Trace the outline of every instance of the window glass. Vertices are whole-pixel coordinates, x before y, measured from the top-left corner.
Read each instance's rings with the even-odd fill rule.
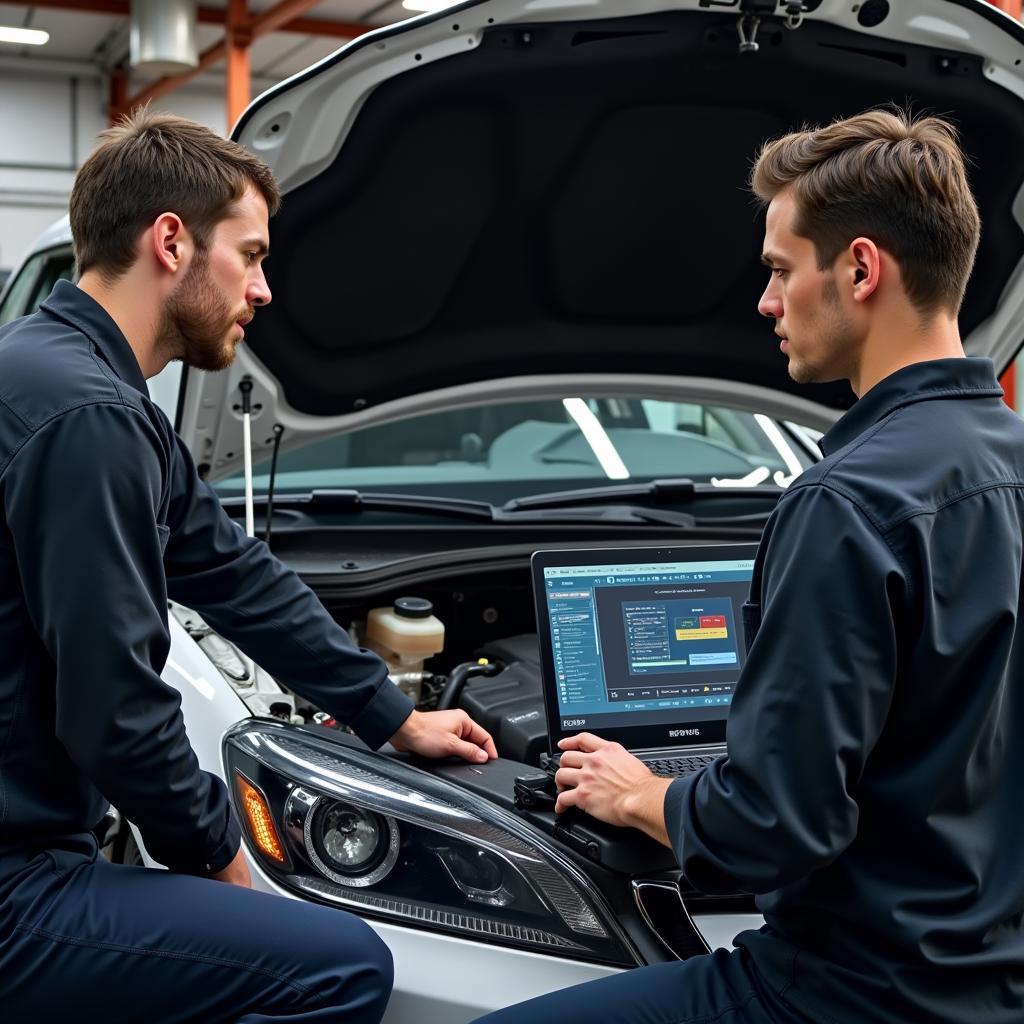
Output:
[[[305,491],[315,488],[403,489],[486,498],[494,484],[503,496],[616,481],[685,477],[725,485],[787,484],[814,460],[787,428],[766,416],[732,409],[641,398],[569,398],[488,404],[426,414],[391,423],[363,428],[287,451],[287,435],[278,461],[275,489]],[[224,495],[241,494],[245,483],[240,473],[215,484]],[[268,485],[270,461],[254,464],[254,487],[265,491]]]
[[[34,310],[26,308],[29,296],[33,291],[44,257],[41,253],[33,257],[25,264],[8,289],[0,306],[0,326]]]
[[[47,298],[58,280],[72,280],[74,271],[74,260],[72,251],[68,249],[58,253],[44,254],[45,262],[42,270],[34,284],[25,313],[35,312],[43,301]]]

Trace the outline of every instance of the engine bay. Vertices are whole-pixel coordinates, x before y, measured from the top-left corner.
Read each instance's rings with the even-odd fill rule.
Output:
[[[413,699],[418,710],[434,710],[440,707],[462,707],[492,734],[503,758],[537,767],[548,745],[541,686],[538,640],[534,631],[489,639],[499,622],[504,627],[533,627],[533,613],[525,588],[489,587],[484,591],[429,591],[443,607],[445,651],[410,666],[389,662],[391,680]],[[275,718],[294,724],[338,725],[330,715],[287,690],[225,638],[218,635],[194,612],[171,602],[171,614],[175,616],[254,715]],[[347,631],[357,645],[367,646],[366,627],[369,609],[362,609],[362,617],[348,621]],[[419,590],[416,599],[435,613],[438,607]]]

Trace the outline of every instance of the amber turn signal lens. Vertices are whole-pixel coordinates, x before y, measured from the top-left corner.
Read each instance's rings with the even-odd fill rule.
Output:
[[[236,772],[235,781],[247,823],[250,836],[260,851],[278,863],[284,863],[286,858],[266,800],[263,794],[239,773]]]

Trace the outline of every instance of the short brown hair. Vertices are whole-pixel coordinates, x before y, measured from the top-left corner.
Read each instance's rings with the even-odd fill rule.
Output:
[[[280,191],[268,166],[234,142],[221,138],[209,129],[183,118],[141,107],[101,134],[99,144],[79,169],[70,195],[70,222],[79,274],[94,267],[109,278],[117,278],[134,264],[139,234],[163,212],[176,212],[201,248],[207,248],[216,224],[230,214],[232,205],[251,187],[263,195],[272,215],[280,205]]]
[[[840,252],[858,235],[872,239],[898,262],[908,298],[924,316],[944,309],[955,315],[959,310],[977,249],[980,232],[979,214],[967,178],[956,130],[948,121],[932,116],[915,118],[898,108],[871,110],[820,128],[800,130],[764,144],[757,157],[750,181],[752,191],[765,205],[783,189],[792,186],[798,211],[792,230],[814,242],[819,270],[831,266]]]

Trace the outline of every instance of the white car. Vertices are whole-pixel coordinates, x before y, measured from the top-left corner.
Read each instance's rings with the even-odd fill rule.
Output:
[[[759,920],[750,894],[708,898],[688,887],[667,851],[630,832],[603,833],[600,862],[555,829],[551,812],[516,810],[511,785],[546,749],[528,558],[535,549],[755,541],[782,488],[817,457],[814,441],[854,398],[845,386],[795,386],[755,305],[766,273],[759,265],[762,225],[743,186],[750,161],[763,139],[892,100],[949,115],[961,128],[985,232],[960,323],[969,355],[989,355],[1002,371],[1018,352],[1024,320],[1024,211],[1019,168],[1024,166],[1024,29],[981,0],[808,0],[481,0],[366,35],[255,101],[236,128],[236,139],[272,166],[285,193],[265,267],[275,300],[254,319],[232,368],[214,375],[171,367],[149,384],[227,507],[302,575],[338,621],[362,642],[369,612],[405,595],[429,600],[445,628],[444,650],[422,664],[393,664],[393,679],[427,708],[456,698],[495,735],[502,758],[482,768],[370,753],[322,712],[280,686],[185,607],[169,607],[172,648],[163,677],[181,692],[187,729],[202,766],[226,779],[242,823],[255,886],[289,897],[330,904],[368,918],[395,953],[396,985],[387,1020],[448,1024],[576,982],[717,947]],[[73,273],[66,221],[44,236],[0,299],[0,322],[33,310],[58,277]],[[278,857],[252,822],[240,778],[261,788],[281,846]],[[111,855],[151,865],[135,831],[111,815]]]

